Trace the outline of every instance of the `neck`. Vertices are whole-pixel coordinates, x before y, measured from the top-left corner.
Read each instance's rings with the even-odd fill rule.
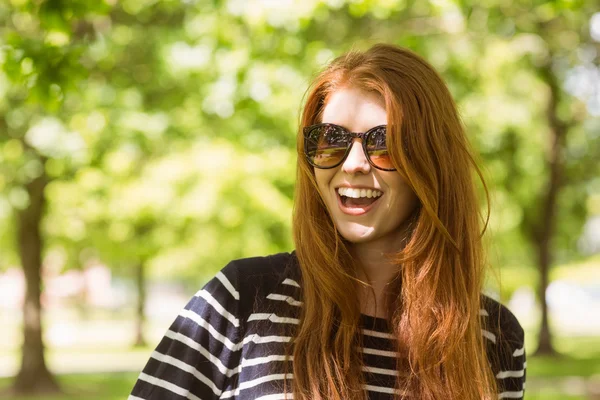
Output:
[[[352,252],[354,256],[359,262],[361,268],[358,272],[358,277],[371,284],[384,285],[388,283],[393,277],[397,271],[397,266],[393,265],[386,255],[391,255],[400,248],[391,248],[382,243],[370,243],[357,243],[352,245]]]
[[[404,248],[408,234],[407,229],[402,229],[400,234],[390,237],[390,235],[380,238],[376,240],[363,243],[353,243],[351,247],[351,252],[359,263],[360,267],[357,273],[358,278],[369,284],[371,286],[361,288],[359,295],[361,299],[361,312],[366,314],[384,318],[387,316],[386,292],[390,283],[400,272],[399,267],[390,260],[390,256]]]

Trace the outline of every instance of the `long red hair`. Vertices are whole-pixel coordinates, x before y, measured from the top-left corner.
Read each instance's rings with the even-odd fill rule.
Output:
[[[483,179],[467,139],[453,99],[442,79],[429,64],[413,52],[393,46],[378,44],[364,52],[352,51],[336,59],[315,79],[308,92],[297,141],[298,162],[293,221],[293,232],[297,255],[302,274],[302,310],[293,345],[293,399],[366,399],[366,393],[362,388],[362,360],[358,351],[360,308],[356,293],[360,284],[356,272],[359,267],[350,252],[350,244],[340,236],[318,192],[313,169],[305,159],[302,127],[320,122],[321,114],[329,95],[341,87],[351,86],[378,94],[384,100],[388,121],[388,146],[394,165],[419,198],[420,203],[405,247],[391,256],[398,269],[398,278],[388,300],[388,321],[398,339],[399,398],[476,400],[497,398],[497,387],[483,343],[479,313],[485,261],[481,234],[485,229],[472,176],[474,171]],[[489,201],[487,186],[483,183]]]

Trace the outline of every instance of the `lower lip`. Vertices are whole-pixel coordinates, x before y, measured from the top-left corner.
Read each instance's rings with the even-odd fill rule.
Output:
[[[356,216],[365,214],[373,208],[378,203],[380,199],[383,195],[378,197],[374,202],[367,206],[363,207],[348,207],[344,206],[343,201],[342,203],[341,197],[336,190],[336,195],[338,203],[340,209],[344,214]]]

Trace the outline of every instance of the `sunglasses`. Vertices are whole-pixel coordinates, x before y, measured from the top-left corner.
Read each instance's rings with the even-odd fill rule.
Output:
[[[304,138],[304,149],[305,155],[309,163],[316,168],[325,169],[335,168],[341,164],[347,157],[354,139],[359,137],[362,141],[363,150],[369,163],[374,167],[381,170],[391,171],[395,170],[386,146],[386,125],[382,125],[374,127],[363,133],[359,133],[351,132],[344,128],[338,125],[327,123],[322,123],[303,128]]]

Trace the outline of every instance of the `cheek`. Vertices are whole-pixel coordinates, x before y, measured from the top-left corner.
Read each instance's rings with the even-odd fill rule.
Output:
[[[404,207],[412,208],[416,202],[418,204],[418,199],[415,193],[402,177],[398,173],[394,172],[389,175],[384,177],[384,180],[389,189],[394,193],[394,201],[400,203]]]
[[[418,205],[419,203],[418,197],[416,195],[410,187],[406,185],[402,185],[397,189],[397,193],[396,206],[400,210],[403,217],[404,218],[412,213]]]
[[[335,171],[328,169],[324,170],[315,168],[315,179],[317,183],[318,189],[323,197],[329,190],[329,186],[334,175],[335,175]]]

